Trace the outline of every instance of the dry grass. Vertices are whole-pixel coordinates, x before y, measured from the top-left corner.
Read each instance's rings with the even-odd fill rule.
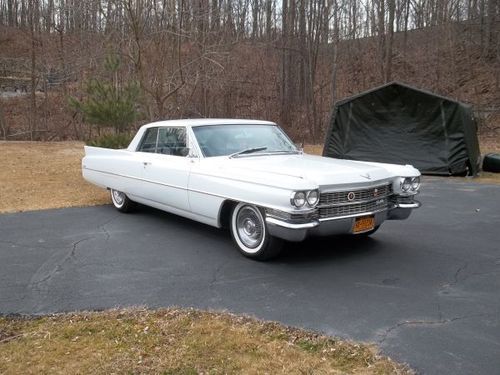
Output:
[[[322,155],[323,149],[323,145],[318,145],[306,144],[308,145],[304,145],[304,152],[309,154],[318,155]]]
[[[479,137],[479,139],[481,151],[483,155],[489,153],[500,153],[500,135],[495,132],[492,132],[487,135],[483,135]]]
[[[84,181],[81,175],[81,159],[84,153],[82,142],[4,142],[0,141],[0,203],[0,213],[55,208],[96,205],[110,203],[107,192]],[[494,152],[500,152],[500,137],[481,138],[481,149],[483,153]],[[466,180],[484,183],[500,183],[500,174],[483,172],[479,177]],[[305,152],[318,155],[322,154],[322,145],[305,145]],[[462,177],[456,180],[464,180]]]
[[[106,191],[85,182],[81,175],[81,159],[84,153],[82,142],[62,142],[58,143],[38,142],[0,142],[0,203],[0,213],[53,208],[94,205],[108,203],[109,199]]]
[[[301,373],[334,374],[346,373],[361,374],[410,374],[411,370],[377,354],[372,347],[333,339],[275,323],[265,323],[250,318],[218,313],[171,309],[152,311],[136,309],[90,313],[66,314],[33,319],[11,318],[0,318],[0,373],[10,374],[49,373],[160,373],[168,374],[225,373],[285,373],[297,374]]]

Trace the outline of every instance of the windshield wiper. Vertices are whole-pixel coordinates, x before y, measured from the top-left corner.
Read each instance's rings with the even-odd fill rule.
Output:
[[[302,152],[298,150],[271,150],[267,152],[271,154],[298,154]]]
[[[241,155],[249,154],[257,152],[266,150],[268,148],[266,147],[254,147],[256,148],[251,148],[245,149],[241,151],[229,155],[229,158],[232,158],[237,157]]]

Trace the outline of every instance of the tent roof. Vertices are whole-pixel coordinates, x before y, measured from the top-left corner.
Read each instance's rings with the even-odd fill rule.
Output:
[[[425,94],[431,96],[444,100],[452,102],[465,107],[469,108],[470,106],[464,103],[458,101],[454,99],[428,91],[423,89],[417,88],[408,84],[397,81],[393,81],[388,83],[375,87],[365,91],[346,98],[340,100],[335,103],[336,106],[342,105],[359,98],[372,93],[391,86],[398,86]]]
[[[374,161],[390,163],[407,163],[412,164],[425,173],[450,175],[465,173],[468,169],[471,174],[478,174],[480,163],[480,152],[477,137],[477,127],[471,106],[450,98],[398,82],[391,82],[338,101],[335,105],[325,140],[324,155],[347,159]]]

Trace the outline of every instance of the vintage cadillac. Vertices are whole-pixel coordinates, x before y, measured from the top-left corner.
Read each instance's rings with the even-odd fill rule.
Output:
[[[421,206],[414,198],[420,188],[420,172],[412,166],[341,160],[305,154],[299,150],[277,124],[265,121],[228,119],[165,120],[141,126],[127,149],[117,150],[85,146],[85,156],[82,161],[83,176],[87,181],[110,190],[112,203],[119,211],[128,212],[138,203],[150,206],[213,226],[229,228],[237,248],[247,257],[262,260],[276,256],[281,250],[283,241],[301,241],[310,235],[328,236],[337,234],[372,235],[385,220],[399,220],[408,218],[412,210]]]

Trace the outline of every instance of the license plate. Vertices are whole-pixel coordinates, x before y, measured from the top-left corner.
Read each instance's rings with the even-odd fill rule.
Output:
[[[375,226],[375,221],[374,216],[363,216],[365,217],[361,217],[355,218],[355,220],[352,231],[354,233],[360,233],[372,230]]]

